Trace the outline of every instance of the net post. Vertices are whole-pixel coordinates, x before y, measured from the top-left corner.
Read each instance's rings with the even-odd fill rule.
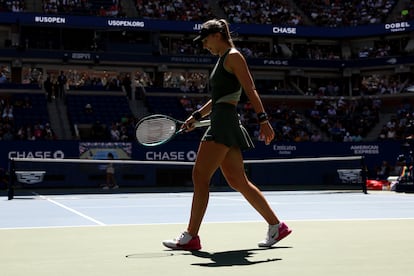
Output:
[[[366,183],[367,179],[367,170],[365,162],[365,157],[363,156],[361,156],[361,184],[363,193],[365,194],[369,193],[367,191]]]
[[[8,190],[8,200],[12,200],[14,197],[14,189],[15,171],[15,162],[12,157],[11,159],[10,157],[9,162],[9,173]]]

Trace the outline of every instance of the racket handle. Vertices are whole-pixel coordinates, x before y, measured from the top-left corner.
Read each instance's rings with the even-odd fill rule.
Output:
[[[210,125],[210,120],[203,120],[201,121],[197,121],[194,123],[194,127],[198,128],[199,127],[211,126]],[[182,129],[178,130],[177,134],[185,132],[186,129],[184,128],[180,128]]]
[[[198,121],[194,123],[195,127],[201,127],[210,126],[211,123],[210,120],[201,120],[203,121]]]

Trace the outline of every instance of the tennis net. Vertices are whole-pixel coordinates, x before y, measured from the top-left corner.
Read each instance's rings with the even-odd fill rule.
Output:
[[[95,189],[105,186],[107,168],[110,163],[113,168],[116,181],[121,191],[132,190],[136,192],[143,191],[147,188],[160,191],[169,188],[192,187],[191,174],[193,162],[165,161],[109,160],[72,159],[25,158],[11,158],[9,165],[10,180],[8,186],[8,198],[13,199],[16,189],[23,191],[33,191],[39,189],[46,189],[70,193],[76,191]],[[328,157],[308,158],[245,160],[245,171],[249,178],[258,186],[263,189],[286,190],[316,189],[329,190],[341,189],[366,191],[366,180],[363,156],[350,156],[348,157]],[[212,188],[221,189],[228,186],[219,169],[212,179],[211,184]]]

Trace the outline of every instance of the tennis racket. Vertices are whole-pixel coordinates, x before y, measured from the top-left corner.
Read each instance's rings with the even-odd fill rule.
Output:
[[[183,122],[166,115],[158,114],[147,116],[139,121],[135,127],[135,132],[137,141],[142,145],[147,146],[156,146],[161,145],[167,142],[173,138],[177,135],[185,132],[185,129],[181,129]],[[205,120],[194,123],[195,127],[201,127],[210,125],[210,120]]]

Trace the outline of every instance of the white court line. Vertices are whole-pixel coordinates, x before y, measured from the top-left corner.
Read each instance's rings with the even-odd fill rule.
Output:
[[[56,201],[52,199],[34,192],[32,193],[37,196],[38,196],[42,199],[46,200],[58,206],[75,214],[81,217],[93,222],[97,224],[98,225],[103,226],[107,225],[102,222],[84,214],[69,207]]]
[[[169,222],[167,223],[153,223],[119,224],[97,225],[77,225],[55,226],[38,226],[32,227],[28,226],[24,227],[10,227],[0,228],[0,231],[5,230],[20,230],[43,229],[55,229],[78,228],[85,228],[102,227],[100,226],[109,227],[123,227],[146,226],[181,225],[186,225],[186,222]],[[414,218],[400,217],[398,218],[357,218],[335,219],[299,219],[285,220],[286,223],[295,222],[309,223],[316,222],[340,222],[379,221],[414,221]],[[243,224],[256,223],[267,224],[262,220],[248,220],[244,221],[208,221],[202,223],[204,224]]]

